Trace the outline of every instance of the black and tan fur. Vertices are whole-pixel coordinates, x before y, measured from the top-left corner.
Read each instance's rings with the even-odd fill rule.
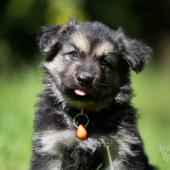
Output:
[[[40,50],[46,57],[42,65],[45,72],[44,79],[44,83],[45,87],[41,95],[34,123],[35,130],[33,140],[33,149],[31,170],[94,170],[100,167],[99,169],[110,169],[106,152],[106,147],[109,147],[111,153],[113,168],[115,170],[150,170],[152,169],[144,152],[142,143],[136,123],[136,111],[131,104],[132,90],[130,84],[130,68],[136,72],[141,72],[150,57],[151,49],[140,42],[133,39],[128,38],[121,29],[113,30],[99,22],[83,22],[77,23],[74,19],[64,25],[58,25],[48,28],[44,27],[39,36],[39,46]],[[73,123],[73,118],[79,113],[81,109],[88,115],[90,122],[87,128],[88,134],[88,138],[82,141],[76,138],[76,128]],[[88,94],[84,97],[76,95],[74,89],[82,89]]]

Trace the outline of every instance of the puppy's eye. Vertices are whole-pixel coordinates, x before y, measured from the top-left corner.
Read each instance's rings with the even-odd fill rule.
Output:
[[[79,53],[76,51],[72,51],[67,54],[67,56],[68,54],[70,58],[74,59],[79,57]]]
[[[110,63],[104,58],[101,58],[100,60],[100,64],[105,67],[110,67]]]

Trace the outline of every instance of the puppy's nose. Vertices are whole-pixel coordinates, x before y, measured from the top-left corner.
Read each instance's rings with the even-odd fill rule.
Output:
[[[79,83],[83,85],[90,84],[92,83],[94,77],[93,76],[93,75],[87,72],[81,72],[77,74],[76,77]]]

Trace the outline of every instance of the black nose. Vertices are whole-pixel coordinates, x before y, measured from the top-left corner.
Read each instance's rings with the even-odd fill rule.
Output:
[[[77,74],[76,77],[79,83],[83,85],[84,83],[84,85],[87,84],[91,84],[93,80],[94,76],[93,78],[93,75],[87,72],[81,72]]]

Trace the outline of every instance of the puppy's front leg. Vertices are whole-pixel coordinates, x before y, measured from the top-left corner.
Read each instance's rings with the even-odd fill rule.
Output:
[[[35,154],[34,152],[31,164],[31,168],[29,169],[34,170],[61,170],[62,168],[62,156],[61,154],[59,158],[59,155],[58,157],[50,155],[43,155]]]
[[[31,170],[62,170],[63,154],[66,147],[70,147],[74,144],[75,140],[75,132],[72,130],[59,130],[61,131],[53,130],[48,130],[41,132],[37,132],[34,134],[33,143],[33,154]]]
[[[108,138],[108,144],[109,148],[108,151],[107,158],[109,154],[111,158],[110,163],[111,161],[110,166],[108,162],[108,164],[106,170],[130,170],[153,170],[153,168],[149,165],[148,160],[145,154],[143,149],[142,142],[138,133],[138,131],[134,125],[127,125],[130,127],[123,128],[123,125],[117,132],[117,134],[114,134]],[[113,147],[116,146],[115,143],[117,144],[117,147]],[[109,163],[109,157],[107,160],[108,160]]]

